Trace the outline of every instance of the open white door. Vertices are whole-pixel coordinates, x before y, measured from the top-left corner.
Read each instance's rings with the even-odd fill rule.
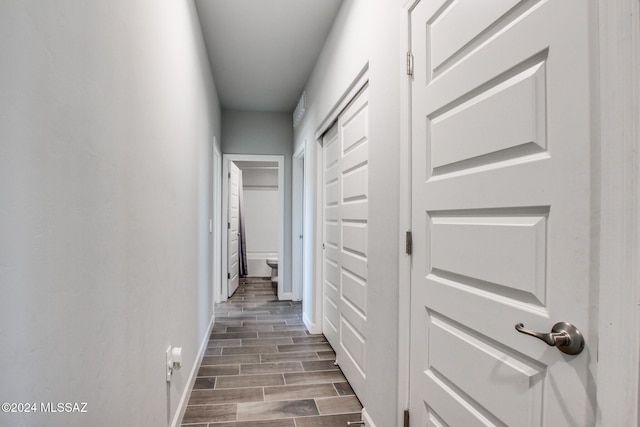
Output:
[[[239,243],[238,239],[239,233],[239,169],[234,162],[229,161],[228,166],[228,199],[227,248],[227,274],[228,297],[231,297],[238,287],[239,281]]]
[[[596,356],[593,305],[591,218],[590,157],[591,137],[589,31],[588,2],[581,0],[526,1],[422,0],[411,10],[411,41],[415,67],[412,86],[412,222],[414,249],[411,282],[411,350],[410,405],[412,426],[593,426],[596,407],[593,372]],[[578,327],[587,341],[583,352],[577,355],[567,355],[535,338],[517,332],[514,326],[521,322],[529,329],[547,334],[556,322],[569,322]]]
[[[323,286],[323,331],[336,353],[336,359],[355,392],[362,398],[366,388],[366,368],[368,245],[368,94],[365,87],[339,117],[337,124],[326,133],[323,139],[324,225]]]

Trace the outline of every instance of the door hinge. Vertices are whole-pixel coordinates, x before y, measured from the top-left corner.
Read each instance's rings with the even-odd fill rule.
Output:
[[[405,248],[406,254],[411,255],[412,253],[413,244],[412,237],[412,232],[413,231],[409,230],[407,231],[406,232],[406,243]]]
[[[228,177],[230,180],[231,176],[231,172],[228,172]]]
[[[228,224],[228,229],[230,229],[230,222],[226,223]]]
[[[229,272],[227,275],[228,280],[229,279],[231,279],[231,275]]]
[[[406,72],[408,76],[413,76],[413,56],[411,51],[408,51],[406,55]]]
[[[410,427],[409,420],[409,411],[408,409],[404,411],[404,421],[403,426],[406,427]]]

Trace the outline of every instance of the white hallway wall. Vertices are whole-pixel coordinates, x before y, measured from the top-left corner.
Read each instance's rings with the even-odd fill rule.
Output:
[[[283,271],[279,271],[280,280],[283,280],[283,293],[292,293],[291,268],[291,168],[293,137],[292,115],[287,113],[225,111],[222,114],[222,148],[224,154],[278,155],[284,155],[284,192],[285,216],[284,255],[287,267]]]
[[[0,4],[0,134],[0,296],[0,365],[5,367],[0,385],[1,402],[88,402],[87,414],[0,414],[0,425],[31,426],[129,425],[162,426],[174,415],[213,314],[210,262],[212,253],[208,223],[211,215],[212,141],[215,134],[220,139],[220,111],[193,1],[157,2],[146,0],[113,0],[108,2],[40,1],[6,0]],[[169,344],[183,347],[184,363],[169,387],[165,381],[165,350]]]
[[[374,2],[363,0],[345,0],[306,89],[307,95],[307,113],[294,135],[294,151],[305,145],[305,169],[307,188],[306,212],[315,212],[316,176],[316,163],[320,155],[314,135],[320,125],[361,70],[368,64],[370,109],[369,128],[370,151],[369,204],[369,245],[368,306],[367,361],[367,390],[365,396],[359,396],[368,413],[377,426],[396,426],[401,407],[397,408],[398,384],[398,315],[399,293],[398,274],[399,222],[399,199],[400,75],[402,60],[400,53],[400,3],[396,0],[382,0]],[[304,315],[307,322],[316,327],[320,324],[321,283],[317,280],[320,266],[315,265],[313,270],[305,269],[305,283],[315,283],[315,288],[305,287],[303,296]],[[307,254],[313,255],[322,243],[321,229],[317,228],[315,219],[311,218],[305,225],[305,236],[315,236],[305,240]],[[306,259],[307,265],[313,265],[312,259]],[[308,304],[313,300],[315,305]]]

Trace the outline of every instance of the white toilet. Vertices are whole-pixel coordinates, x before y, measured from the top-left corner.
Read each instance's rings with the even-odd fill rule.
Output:
[[[266,261],[267,265],[271,268],[271,280],[273,287],[277,286],[278,278],[278,259],[276,258],[267,258]]]

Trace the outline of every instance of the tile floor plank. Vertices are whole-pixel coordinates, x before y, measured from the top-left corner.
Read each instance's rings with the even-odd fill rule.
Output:
[[[295,418],[296,427],[342,427],[346,426],[348,421],[361,421],[361,413],[354,413],[352,414],[348,414],[324,416],[320,416],[300,418]]]
[[[287,400],[311,398],[330,397],[336,397],[337,392],[333,385],[329,383],[324,384],[294,385],[266,387],[264,389],[264,395],[265,401],[280,400]]]
[[[333,360],[324,360],[320,361],[305,361],[301,363],[305,371],[320,371],[339,370],[339,366],[335,365]]]
[[[209,424],[209,427],[296,427],[295,422],[293,418],[287,419],[272,420],[250,421],[226,422]],[[204,427],[208,427],[205,424]]]
[[[260,387],[255,388],[229,389],[205,390],[194,390],[191,395],[187,405],[202,405],[211,404],[211,402],[220,403],[236,403],[249,402],[264,401],[263,389]]]
[[[338,393],[338,394],[342,396],[349,395],[353,395],[355,394],[348,382],[340,382],[336,383],[333,383],[333,385]]]
[[[216,379],[216,388],[235,388],[248,387],[263,386],[284,385],[284,379],[282,374],[267,374],[263,375],[221,376]]]
[[[260,354],[245,354],[243,355],[231,355],[223,356],[225,355],[207,356],[203,357],[201,364],[202,366],[209,365],[227,365],[232,364],[255,363],[260,363]]]
[[[188,405],[182,423],[183,424],[188,424],[208,422],[227,421],[237,420],[237,404],[221,404],[219,405]]]
[[[293,352],[291,353],[283,353],[261,354],[260,357],[262,363],[274,362],[283,361],[315,361],[319,360],[317,354],[313,352]]]
[[[283,374],[287,385],[304,384],[325,383],[330,382],[328,383],[338,382],[344,379],[342,372],[338,371],[316,371],[314,372],[292,373],[287,373]]]
[[[242,364],[240,367],[240,375],[249,375],[273,373],[299,372],[304,370],[301,362],[277,362],[273,363]]]
[[[361,410],[362,406],[355,396],[343,396],[339,397],[319,398],[315,399],[316,404],[321,415],[342,414],[353,413]]]
[[[198,372],[197,377],[215,377],[223,375],[239,375],[240,365],[232,365],[210,366],[201,366]]]
[[[239,421],[287,418],[306,416],[319,415],[314,399],[303,399],[301,400],[293,400],[270,402],[246,403],[238,404],[237,415]]]

